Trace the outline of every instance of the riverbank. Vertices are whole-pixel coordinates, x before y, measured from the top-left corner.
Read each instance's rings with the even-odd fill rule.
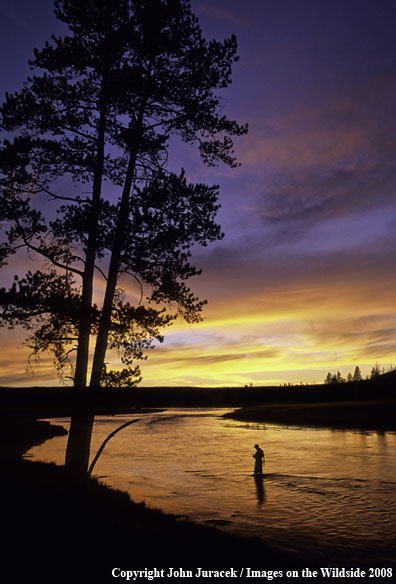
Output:
[[[264,545],[258,540],[229,535],[215,528],[198,525],[133,502],[127,493],[112,489],[92,478],[74,476],[64,468],[50,464],[28,461],[20,458],[30,447],[65,431],[62,427],[36,421],[25,412],[23,416],[14,415],[3,418],[1,426],[1,445],[2,491],[4,507],[2,526],[6,541],[2,556],[8,560],[1,570],[4,577],[7,571],[9,582],[34,581],[36,576],[41,581],[62,581],[113,582],[112,569],[118,567],[124,570],[142,569],[146,566],[178,566],[191,567],[206,566],[214,569],[251,566],[260,569],[285,569],[290,566],[298,569],[298,560],[287,554]]]
[[[279,423],[293,426],[298,425],[317,427],[325,427],[341,429],[350,429],[384,431],[396,431],[396,400],[391,398],[386,400],[354,401],[307,403],[288,403],[266,404],[242,408],[223,416],[227,418],[254,423]]]
[[[31,409],[64,412],[70,412],[76,399],[94,408],[97,413],[111,414],[118,410],[133,408],[198,407],[250,407],[270,404],[347,402],[352,401],[361,402],[383,400],[396,400],[396,372],[392,371],[373,379],[354,382],[316,385],[245,387],[164,387],[104,388],[84,390],[79,393],[71,387],[32,387],[20,388],[0,387],[0,409],[15,409],[19,411],[21,407]]]

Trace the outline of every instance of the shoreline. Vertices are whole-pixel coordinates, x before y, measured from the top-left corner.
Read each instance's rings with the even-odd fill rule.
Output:
[[[303,426],[344,430],[379,431],[377,432],[396,431],[396,400],[391,398],[386,400],[354,401],[330,402],[264,404],[237,409],[230,413],[224,414],[224,418],[253,423],[278,423],[293,426]]]
[[[111,570],[116,567],[135,570],[137,566],[210,566],[215,569],[225,566],[255,567],[260,570],[301,570],[305,565],[315,569],[319,566],[339,566],[329,552],[320,559],[299,556],[291,550],[282,550],[258,539],[227,533],[215,527],[202,525],[134,502],[126,492],[108,487],[98,479],[90,477],[76,477],[63,467],[51,463],[35,462],[22,459],[23,454],[33,446],[55,436],[68,433],[65,428],[36,418],[50,417],[65,416],[66,410],[46,408],[12,410],[0,409],[0,459],[4,477],[2,481],[3,497],[8,511],[3,524],[7,539],[4,556],[14,557],[17,564],[22,556],[27,564],[17,568],[24,574],[19,579],[28,581],[35,574],[43,581],[65,581],[72,581],[78,576],[84,582],[112,582]],[[361,401],[268,404],[234,410],[223,417],[251,423],[276,423],[345,429],[375,430],[379,432],[396,430],[396,399]],[[125,408],[122,413],[131,412],[132,408]],[[278,578],[279,582],[290,581],[286,578]],[[132,413],[144,413],[141,409]],[[121,412],[110,411],[108,415]]]
[[[18,564],[18,581],[30,580],[36,574],[43,581],[60,581],[78,577],[84,582],[114,582],[111,571],[115,567],[132,569],[139,565],[211,566],[215,569],[227,565],[267,567],[272,569],[299,568],[301,563],[294,555],[263,543],[257,538],[234,535],[211,526],[205,526],[134,502],[126,492],[109,487],[96,478],[76,476],[63,467],[50,463],[30,461],[20,458],[30,447],[58,435],[67,433],[63,427],[24,416],[2,417],[1,438],[0,460],[3,472],[2,491],[7,510],[3,523],[3,532],[7,534],[4,557],[13,557]],[[20,566],[20,558],[25,560]]]

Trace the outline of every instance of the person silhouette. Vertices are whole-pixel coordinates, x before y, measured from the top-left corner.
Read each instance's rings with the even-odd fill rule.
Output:
[[[264,452],[257,443],[254,447],[257,451],[253,454],[253,458],[255,458],[254,475],[257,476],[263,476],[263,464],[265,464],[265,457]]]

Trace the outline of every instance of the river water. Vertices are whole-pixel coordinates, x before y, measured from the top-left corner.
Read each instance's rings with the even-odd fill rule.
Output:
[[[91,452],[93,457],[107,435],[119,426],[135,417],[141,420],[118,432],[107,444],[92,473],[108,485],[128,491],[135,502],[145,501],[148,506],[238,533],[257,536],[273,545],[306,558],[324,559],[328,564],[343,566],[396,566],[396,433],[349,431],[239,422],[219,417],[230,409],[172,409],[161,412],[139,415],[100,416],[96,418]],[[26,457],[63,464],[67,437],[56,437],[31,450]],[[256,480],[252,474],[254,465],[253,453],[256,442],[264,449],[266,460],[264,480]],[[53,423],[68,427],[68,419],[52,419]]]

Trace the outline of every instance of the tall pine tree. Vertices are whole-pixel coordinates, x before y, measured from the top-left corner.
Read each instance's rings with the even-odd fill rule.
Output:
[[[10,289],[1,289],[2,319],[11,326],[21,325],[31,330],[29,343],[35,353],[51,351],[60,372],[69,361],[71,352],[75,350],[74,386],[79,389],[87,387],[90,337],[95,345],[89,386],[94,387],[118,381],[131,385],[139,379],[139,370],[134,363],[152,343],[152,339],[162,340],[160,328],[171,323],[175,313],[165,311],[165,305],[174,306],[189,321],[198,320],[204,303],[194,296],[185,281],[200,271],[189,262],[191,245],[204,245],[223,236],[216,222],[218,188],[199,184],[189,184],[183,171],[177,174],[167,170],[170,136],[177,135],[188,144],[197,144],[204,164],[236,165],[231,136],[244,134],[247,130],[221,113],[222,103],[216,92],[230,84],[232,64],[237,60],[235,37],[220,42],[206,41],[187,0],[92,0],[82,3],[72,0],[55,1],[56,16],[69,27],[70,35],[51,39],[40,52],[36,50],[31,65],[35,73],[20,92],[7,96],[1,110],[1,127],[13,136],[3,142],[0,154],[2,219],[7,225],[7,238],[1,249],[3,262],[22,246],[49,262],[50,270],[37,270],[15,280]],[[68,463],[81,469],[87,468],[93,410],[78,422],[79,429],[70,433]],[[127,274],[137,282],[142,294],[136,306],[124,299],[119,280]],[[117,348],[126,367],[122,372],[108,372],[105,368],[106,350]],[[104,278],[105,288],[101,307],[94,300],[96,277]]]

